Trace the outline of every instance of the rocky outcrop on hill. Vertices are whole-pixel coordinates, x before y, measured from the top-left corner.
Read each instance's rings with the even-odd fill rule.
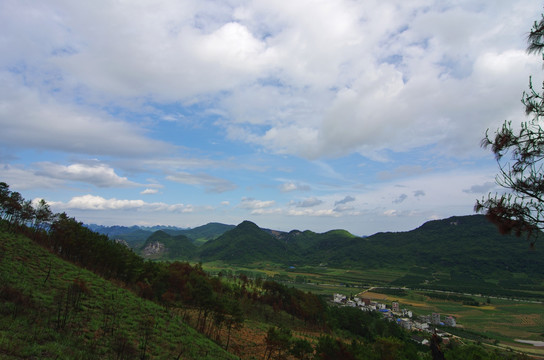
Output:
[[[123,245],[129,248],[130,248],[130,246],[126,240],[122,239],[114,239],[115,242]]]
[[[164,244],[160,242],[156,241],[154,242],[149,242],[141,251],[142,256],[147,258],[154,257],[159,257],[164,254],[167,250]]]

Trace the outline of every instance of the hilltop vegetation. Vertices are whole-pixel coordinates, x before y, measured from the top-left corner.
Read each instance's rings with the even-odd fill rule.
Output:
[[[160,258],[167,259],[171,259],[186,260],[192,258],[196,250],[196,247],[188,237],[184,235],[180,235],[172,236],[162,230],[158,230],[150,235],[140,249],[140,253],[144,254],[147,258],[156,259]]]
[[[198,249],[197,256],[202,262],[218,260],[222,260],[227,262],[243,264],[264,260],[279,263],[284,263],[289,257],[287,246],[273,236],[260,228],[255,224],[249,221],[245,221],[233,229],[228,231],[217,239],[207,242]]]

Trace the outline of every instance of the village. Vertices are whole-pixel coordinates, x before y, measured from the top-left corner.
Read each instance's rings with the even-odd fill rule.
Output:
[[[355,296],[350,299],[346,296],[342,294],[337,293],[333,295],[332,302],[338,306],[356,307],[364,311],[373,311],[381,313],[385,320],[396,322],[400,326],[407,330],[419,331],[427,333],[437,333],[447,343],[451,334],[438,331],[435,326],[440,325],[445,326],[456,327],[456,319],[452,316],[447,316],[442,319],[440,313],[433,313],[426,315],[414,316],[413,312],[405,308],[400,308],[399,301],[392,301],[390,306],[364,297]],[[426,337],[414,335],[411,339],[424,345],[427,345],[429,341]]]

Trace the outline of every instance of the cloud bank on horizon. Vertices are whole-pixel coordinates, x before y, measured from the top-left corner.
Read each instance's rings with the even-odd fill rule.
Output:
[[[411,229],[430,219],[471,213],[475,200],[496,189],[493,178],[498,170],[491,154],[478,146],[487,129],[495,130],[504,120],[525,121],[520,99],[532,74],[535,84],[542,80],[541,58],[525,53],[525,40],[532,23],[539,18],[543,6],[532,1],[349,1],[218,1],[198,0],[54,2],[3,1],[0,5],[0,80],[0,179],[27,198],[44,197],[56,211],[64,211],[81,221],[105,224],[166,224],[191,227],[214,221],[236,224],[246,219],[277,230],[309,229],[319,232],[341,227],[357,234]]]

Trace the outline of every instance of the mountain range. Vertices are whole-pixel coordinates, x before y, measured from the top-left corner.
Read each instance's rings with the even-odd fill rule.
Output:
[[[107,235],[112,239],[125,241],[131,248],[136,249],[142,247],[154,232],[161,231],[171,236],[183,235],[190,239],[197,246],[209,240],[214,239],[236,226],[213,222],[194,228],[183,228],[172,226],[163,226],[159,225],[150,227],[142,226],[132,226],[128,227],[124,226],[105,226],[93,224],[85,224],[89,229],[101,234]]]
[[[132,227],[124,229],[117,227],[105,230],[116,233],[115,237],[124,240],[139,254],[150,259],[198,261],[203,262],[219,261],[238,266],[250,266],[264,262],[281,266],[323,266],[346,269],[368,269],[389,268],[400,269],[406,273],[405,277],[399,280],[399,284],[413,283],[419,285],[433,282],[436,288],[444,281],[451,288],[452,283],[482,285],[510,287],[544,287],[544,276],[541,270],[544,266],[543,250],[538,243],[534,248],[522,237],[503,235],[482,215],[470,215],[430,221],[413,230],[405,232],[385,232],[366,237],[358,237],[344,230],[334,230],[323,233],[293,230],[285,232],[261,228],[247,220],[236,226],[212,223],[192,229],[167,228],[156,231]]]
[[[451,217],[446,219],[430,221],[411,231],[378,233],[368,237],[357,237],[344,230],[334,230],[324,233],[305,231],[278,232],[259,228],[253,223],[245,222],[215,239],[205,243],[194,252],[191,259],[205,262],[218,260],[240,266],[260,266],[263,262],[298,268],[325,267],[348,270],[353,269],[363,270],[380,269],[404,274],[389,284],[392,285],[494,295],[531,298],[535,296],[534,291],[544,291],[544,253],[539,243],[534,248],[526,238],[509,235],[501,235],[495,226],[481,215]]]

